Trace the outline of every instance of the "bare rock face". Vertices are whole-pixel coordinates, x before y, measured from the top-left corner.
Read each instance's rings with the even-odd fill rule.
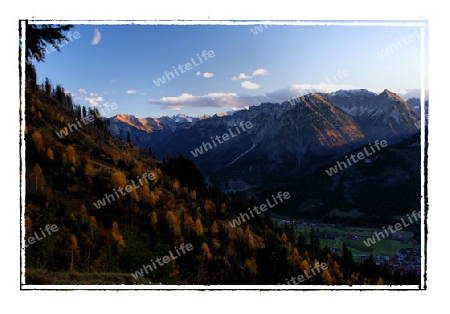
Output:
[[[411,107],[411,105],[392,92],[385,90],[378,95],[364,90],[359,90],[359,92],[349,93],[349,91],[339,91],[334,93],[322,95],[326,99],[347,113],[360,126],[368,140],[375,140],[381,138],[388,140],[395,141],[408,138],[417,131],[416,123],[418,125],[420,118],[419,112]]]

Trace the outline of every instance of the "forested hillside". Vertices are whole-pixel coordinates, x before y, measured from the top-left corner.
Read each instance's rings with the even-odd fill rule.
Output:
[[[370,260],[361,265],[354,262],[349,251],[345,247],[341,258],[321,246],[312,229],[308,244],[302,235],[294,239],[292,227],[282,230],[274,227],[267,212],[233,228],[228,222],[253,204],[245,204],[235,197],[225,195],[221,192],[204,184],[202,175],[188,159],[176,155],[159,162],[151,154],[125,142],[113,138],[96,110],[77,107],[62,86],[52,86],[48,79],[43,86],[36,85],[34,67],[28,66],[25,115],[26,175],[25,239],[37,234],[37,241],[26,248],[26,282],[32,284],[138,284],[287,284],[286,280],[307,272],[311,277],[300,284],[384,284],[418,283],[418,278],[413,276],[393,276]],[[170,258],[170,262],[138,276],[136,271],[183,245],[192,244],[192,250]],[[137,180],[145,174],[153,174],[152,179],[123,196],[113,192]],[[57,135],[69,122],[79,126],[61,138]],[[58,230],[44,237],[41,233],[46,225],[56,225]],[[105,194],[121,196],[105,202],[106,206],[98,206],[97,201],[104,198]],[[327,268],[318,274],[312,267],[326,262]],[[76,123],[89,115],[96,117],[92,123]]]
[[[191,161],[181,156],[170,156],[161,161],[155,159],[150,150],[142,150],[128,142],[113,138],[98,110],[78,106],[61,85],[53,86],[49,78],[41,85],[37,85],[35,67],[28,61],[26,66],[25,117],[25,167],[25,220],[22,234],[25,242],[25,272],[26,284],[144,284],[199,285],[220,284],[246,285],[273,284],[300,284],[344,285],[361,284],[420,284],[419,277],[412,274],[390,274],[387,268],[378,267],[372,258],[361,264],[354,262],[352,255],[344,243],[340,257],[321,245],[315,230],[311,228],[308,243],[303,235],[295,236],[293,224],[275,228],[268,211],[233,227],[228,223],[254,206],[253,202],[247,204],[235,195],[226,195],[219,190],[204,183],[203,176]],[[40,32],[38,28],[29,26],[27,44],[35,44],[28,54],[27,61],[31,60],[30,56],[46,40],[54,44],[54,38],[63,38],[47,28]],[[60,31],[70,29],[63,26]]]

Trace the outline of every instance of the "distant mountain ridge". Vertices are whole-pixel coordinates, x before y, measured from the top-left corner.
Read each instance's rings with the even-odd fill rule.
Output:
[[[196,121],[200,120],[200,118],[185,116],[187,115],[175,115],[171,117],[165,116],[161,116],[157,118],[150,117],[146,118],[138,118],[133,115],[119,114],[115,116],[107,119],[108,129],[114,137],[119,138],[126,139],[128,132],[130,135],[131,142],[146,150],[156,142],[162,141],[178,129],[185,127]]]
[[[211,118],[209,115],[204,115],[197,117],[193,117],[182,114],[178,114],[170,117],[165,115],[162,115],[156,118],[154,117],[139,118],[133,115],[123,114],[118,114],[110,118],[104,119],[107,121],[109,130],[114,137],[119,138],[126,139],[128,133],[130,133],[131,142],[142,148],[146,149],[163,140],[175,132],[188,126],[198,121]],[[235,111],[227,111],[229,112],[215,114],[213,117],[232,115]]]
[[[227,191],[245,191],[246,195],[251,195],[256,199],[273,192],[271,188],[284,189],[292,188],[292,182],[300,182],[311,175],[318,181],[325,180],[332,185],[348,172],[344,171],[335,178],[328,179],[323,171],[350,152],[376,140],[386,140],[390,146],[410,138],[419,132],[420,114],[396,94],[385,89],[380,95],[364,90],[353,90],[330,93],[311,93],[279,104],[267,103],[234,112],[232,115],[214,116],[189,122],[181,121],[177,124],[172,118],[158,119],[159,127],[143,135],[142,131],[128,124],[123,124],[136,138],[136,145],[146,148],[150,146],[157,159],[169,155],[181,154],[193,160],[203,172],[209,182]],[[229,129],[249,120],[254,126],[246,132],[194,157],[191,152],[215,136],[224,134]],[[326,192],[334,187],[319,184],[317,188]],[[308,195],[303,195],[296,200],[300,203],[309,201]],[[406,170],[393,167],[391,171],[401,173]],[[420,148],[413,145],[409,149],[415,152]],[[110,124],[126,123],[117,119]],[[401,175],[397,175],[395,180],[403,180]],[[359,167],[351,171],[358,171]],[[400,159],[407,158],[402,155]]]
[[[312,130],[319,133],[317,136],[325,147],[334,147],[338,138],[342,139],[344,135],[338,133],[344,132],[348,129],[359,129],[363,135],[356,139],[350,139],[351,143],[359,144],[359,140],[367,142],[381,137],[395,141],[405,139],[416,131],[420,118],[418,111],[413,108],[396,94],[386,90],[379,94],[363,89],[357,90],[341,90],[331,93],[319,93],[306,95],[280,104],[265,103],[237,111],[218,114],[213,116],[191,117],[181,114],[170,117],[166,116],[141,118],[130,115],[120,114],[109,119],[109,129],[113,136],[125,138],[130,131],[131,141],[142,148],[155,147],[154,151],[160,158],[164,152],[173,153],[174,149],[171,144],[160,143],[176,133],[202,127],[215,128],[222,126],[232,127],[242,121],[251,121],[261,119],[267,115],[270,123],[273,118],[277,119],[286,112],[290,112],[292,118],[302,123],[302,116],[309,115],[314,111],[323,117],[322,110],[328,106],[334,118],[346,120],[341,124],[335,126],[336,130],[322,130],[316,123],[320,123],[320,119],[315,119],[311,126],[315,125],[312,129],[306,128],[308,132]],[[312,104],[317,104],[322,101],[324,107],[313,109]],[[299,105],[309,109],[293,110]],[[178,149],[183,153],[190,153],[185,149]],[[417,106],[416,102],[412,99],[413,105]],[[300,115],[298,110],[303,111]],[[345,119],[342,114],[347,115]],[[343,126],[343,131],[339,130]]]
[[[365,135],[368,140],[375,140],[381,138],[393,141],[398,141],[407,138],[417,131],[415,124],[419,122],[420,118],[419,112],[412,108],[409,104],[396,94],[386,89],[381,93],[377,94],[362,90],[350,97],[342,93],[336,94],[327,94],[323,97],[340,108],[350,116],[354,118],[355,123],[361,127]]]
[[[118,115],[109,119],[109,129],[114,136],[125,138],[129,131],[132,142],[143,148],[151,147],[157,157],[162,158],[163,154],[173,155],[179,153],[190,157],[190,151],[199,146],[204,140],[209,141],[210,137],[222,134],[230,127],[237,125],[241,122],[250,121],[255,125],[247,137],[227,142],[214,152],[214,158],[205,154],[196,159],[199,165],[215,171],[217,167],[213,165],[219,163],[228,164],[240,154],[233,155],[229,150],[244,152],[255,144],[254,154],[265,155],[267,160],[278,164],[288,159],[295,160],[298,166],[317,155],[330,154],[337,154],[341,151],[349,150],[373,140],[380,139],[396,142],[407,138],[416,132],[420,117],[418,112],[396,94],[386,90],[378,94],[361,89],[359,90],[342,90],[331,93],[322,93],[310,94],[278,104],[264,103],[228,114],[216,115],[202,119],[180,115],[170,117],[164,116],[157,118],[138,118],[127,115]],[[224,151],[224,157],[219,155]]]

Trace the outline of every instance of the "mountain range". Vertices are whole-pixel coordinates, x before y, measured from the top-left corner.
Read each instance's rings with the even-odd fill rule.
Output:
[[[179,154],[190,157],[202,171],[210,184],[217,185],[226,191],[239,193],[249,199],[260,200],[281,189],[297,189],[297,185],[318,189],[315,196],[303,192],[293,193],[296,206],[277,207],[278,212],[292,215],[305,214],[304,208],[308,203],[322,204],[313,211],[307,210],[313,217],[322,217],[334,209],[346,210],[355,209],[368,214],[374,212],[378,214],[410,210],[405,208],[393,208],[389,211],[370,209],[363,199],[350,197],[354,192],[349,182],[341,181],[351,172],[360,171],[362,167],[372,167],[368,162],[330,178],[323,171],[338,160],[342,160],[346,154],[376,140],[386,140],[390,146],[380,156],[380,161],[392,152],[390,158],[398,159],[395,165],[387,164],[392,174],[398,172],[388,186],[404,186],[403,178],[413,176],[420,173],[420,137],[416,136],[416,143],[403,144],[419,131],[420,117],[417,100],[410,100],[413,107],[394,93],[386,90],[378,94],[363,89],[359,90],[342,90],[331,93],[315,93],[288,100],[282,103],[265,103],[234,112],[199,118],[177,115],[172,117],[146,118],[141,119],[127,115],[118,115],[109,119],[109,129],[113,136],[125,138],[126,134],[130,133],[131,142],[144,149],[150,148],[157,158]],[[206,143],[219,136],[248,121],[254,126],[245,132],[211,149]],[[411,149],[410,155],[399,153],[398,149]],[[382,187],[385,183],[382,178],[373,178]],[[202,153],[194,154],[196,148],[202,148]],[[340,195],[334,195],[337,188],[342,190]],[[408,201],[412,207],[415,201]],[[403,169],[400,165],[409,164]],[[362,181],[370,178],[363,176]],[[391,207],[398,205],[394,201]],[[406,189],[418,191],[411,187]],[[400,148],[394,148],[397,143]]]

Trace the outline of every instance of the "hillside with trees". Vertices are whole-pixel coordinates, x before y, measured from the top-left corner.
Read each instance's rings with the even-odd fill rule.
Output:
[[[312,277],[299,284],[334,285],[420,284],[420,279],[414,275],[390,274],[387,269],[377,266],[372,258],[361,264],[354,262],[352,254],[344,244],[341,257],[320,245],[319,239],[311,228],[308,244],[303,235],[295,237],[291,226],[276,228],[267,212],[233,228],[227,223],[255,204],[246,203],[234,195],[228,195],[204,182],[202,174],[189,159],[179,156],[171,156],[160,161],[154,158],[150,149],[142,150],[126,141],[113,138],[97,109],[87,108],[75,104],[70,94],[60,85],[54,86],[48,78],[42,86],[37,83],[34,66],[30,63],[26,67],[25,120],[25,218],[24,238],[28,239],[47,225],[56,225],[58,230],[39,241],[28,245],[25,250],[25,275],[27,284],[100,284],[239,285],[286,284],[286,280],[307,273]],[[191,244],[194,249],[137,278],[131,275],[182,245]],[[101,206],[94,206],[101,199],[146,174],[153,174],[153,178],[136,189]],[[80,126],[62,137],[56,134],[69,123]],[[316,263],[326,263],[327,269],[313,275]],[[94,117],[92,123],[83,123],[88,116]]]

